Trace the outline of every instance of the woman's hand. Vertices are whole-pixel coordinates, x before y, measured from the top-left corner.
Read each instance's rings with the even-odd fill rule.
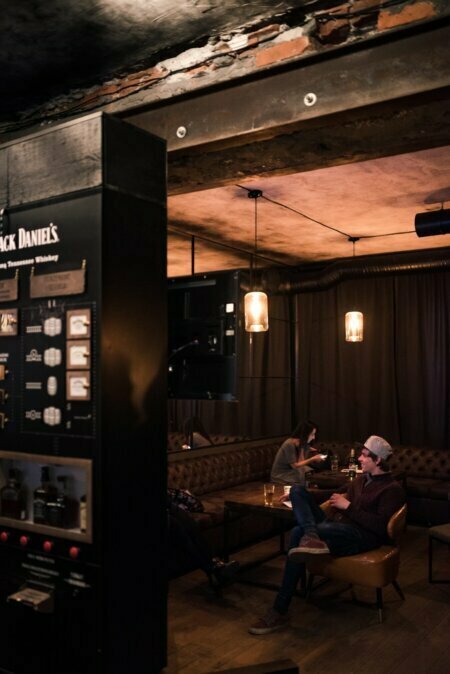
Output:
[[[290,500],[290,495],[288,494],[283,494],[277,498],[278,502],[282,503]]]
[[[306,460],[307,463],[317,463],[322,462],[325,460],[320,453],[316,455],[314,455]]]

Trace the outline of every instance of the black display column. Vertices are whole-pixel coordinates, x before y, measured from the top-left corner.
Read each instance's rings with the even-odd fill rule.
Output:
[[[164,549],[166,518],[167,387],[166,382],[166,150],[164,141],[115,118],[95,113],[0,146],[0,383],[0,622],[3,636],[0,654],[0,670],[17,674],[150,674],[159,672],[166,662],[166,586]]]

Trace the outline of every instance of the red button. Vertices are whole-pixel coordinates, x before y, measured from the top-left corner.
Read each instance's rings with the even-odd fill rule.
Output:
[[[51,541],[46,540],[43,544],[43,548],[45,552],[51,552],[54,546],[53,542]]]
[[[27,546],[29,542],[29,537],[24,535],[20,537],[19,542],[21,546]]]
[[[74,546],[69,549],[69,556],[73,559],[77,559],[80,553],[80,548],[75,546]]]
[[[4,531],[3,530],[0,534],[0,540],[4,543],[6,543],[8,541],[9,537],[9,533]]]

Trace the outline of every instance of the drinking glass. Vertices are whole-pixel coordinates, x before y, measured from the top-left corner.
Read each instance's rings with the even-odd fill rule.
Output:
[[[331,454],[331,469],[333,472],[337,472],[339,469],[339,460],[338,456],[333,454],[332,456]]]
[[[271,507],[273,506],[273,502],[275,489],[275,484],[270,483],[266,483],[265,485],[264,483],[264,505],[267,506]]]

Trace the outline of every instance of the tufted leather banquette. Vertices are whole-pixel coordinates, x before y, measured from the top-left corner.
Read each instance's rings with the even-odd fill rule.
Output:
[[[168,435],[168,451],[181,451],[184,443],[185,445],[186,439],[184,433],[180,432],[170,432]],[[214,446],[218,445],[233,444],[241,442],[248,438],[240,436],[214,435],[211,435],[210,438]]]
[[[275,455],[285,436],[257,441],[245,441],[240,443],[169,453],[168,462],[168,487],[189,489],[193,494],[201,498],[206,512],[193,514],[210,542],[214,554],[221,554],[223,543],[223,505],[225,500],[245,499],[246,495],[262,489],[262,483],[268,480]],[[450,452],[445,450],[396,446],[391,461],[392,470],[405,472],[406,478],[408,521],[428,525],[449,522],[450,490]],[[277,524],[270,519],[250,515],[236,521],[231,534],[230,548],[237,549],[277,533]],[[337,454],[343,466],[348,459],[352,443],[330,441],[314,443],[317,449]]]
[[[223,546],[224,500],[243,499],[248,494],[257,491],[262,494],[263,484],[268,479],[275,454],[284,438],[271,438],[258,441],[246,441],[232,445],[216,446],[170,454],[168,460],[168,486],[174,488],[184,488],[201,498],[206,512],[192,514],[204,532],[212,548],[213,554],[221,555]],[[250,515],[237,520],[232,528],[230,544],[231,549],[237,549],[275,534],[279,531],[277,524],[270,519]]]

